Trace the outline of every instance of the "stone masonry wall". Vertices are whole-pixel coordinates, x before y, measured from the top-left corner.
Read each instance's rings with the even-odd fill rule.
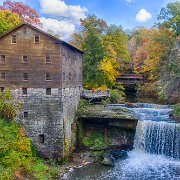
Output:
[[[22,89],[17,89],[12,91],[14,97],[22,102],[22,108],[17,116],[16,121],[22,124],[25,129],[26,135],[29,137],[39,153],[45,157],[50,158],[58,158],[63,156],[63,144],[64,140],[63,129],[63,119],[61,93],[61,89],[52,89],[52,95],[46,95],[46,89],[31,89],[29,88],[26,96],[22,95]],[[24,117],[24,112],[28,112],[28,117]]]
[[[80,97],[81,87],[75,87],[73,88],[64,88],[62,91],[62,97],[63,107],[63,111],[64,127],[65,139],[68,140],[68,146],[69,150],[72,150],[76,142],[73,141],[77,138],[71,133],[73,132],[73,128],[75,128],[74,119],[77,108],[79,101]]]

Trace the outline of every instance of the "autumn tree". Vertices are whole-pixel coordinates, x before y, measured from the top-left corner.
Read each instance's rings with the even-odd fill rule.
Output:
[[[128,53],[126,43],[127,45],[127,37],[125,33],[122,29],[121,27],[114,25],[110,25],[107,29],[105,34],[102,36],[104,48],[105,48],[105,55],[103,59],[100,64],[99,68],[104,74],[106,80],[106,84],[111,85],[111,86],[115,83],[116,79],[116,78],[124,69],[124,65],[129,59],[129,55]]]
[[[3,6],[0,6],[0,9],[5,10],[9,10],[13,13],[18,14],[20,18],[23,21],[21,22],[26,22],[32,24],[40,24],[40,20],[39,18],[40,18],[38,14],[35,9],[31,8],[31,7],[20,2],[16,2],[8,0],[6,0],[3,4]]]
[[[172,43],[173,36],[173,32],[170,30],[163,28],[158,29],[154,28],[147,29],[145,28],[140,28],[138,33],[136,32],[130,40],[131,42],[134,41],[134,48],[131,53],[131,57],[133,62],[133,68],[135,73],[138,74],[144,74],[147,80],[150,81],[154,82],[158,79],[159,75],[159,66],[162,60],[162,58],[167,49]]]
[[[93,53],[90,55],[95,54],[91,57],[93,58],[98,57],[96,61],[94,58],[94,62],[97,61],[98,63],[93,67],[93,71],[98,73],[98,77],[97,75],[98,79],[95,79],[91,76],[85,77],[85,79],[91,81],[91,78],[98,81],[97,82],[98,85],[102,84],[107,86],[112,87],[116,80],[116,76],[124,69],[124,63],[128,61],[129,57],[126,45],[127,41],[127,37],[125,32],[122,29],[122,27],[114,25],[108,25],[104,19],[98,18],[94,15],[91,15],[84,19],[81,19],[81,29],[79,32],[75,32],[71,37],[70,43],[75,46],[85,51],[84,60],[85,58],[85,63],[87,63],[86,51],[84,47],[88,46],[89,49],[93,49]],[[97,38],[97,42],[93,43],[92,41],[91,46],[89,46],[89,39],[93,38],[93,33],[96,38]],[[84,76],[89,73],[89,69],[84,67]],[[98,42],[100,42],[99,47],[101,51],[97,50],[96,52]],[[92,68],[92,66],[88,67]],[[101,79],[100,81],[98,80]]]
[[[6,10],[0,10],[0,35],[2,34],[8,30],[19,24],[21,21],[21,20],[17,14],[10,12],[12,11]]]

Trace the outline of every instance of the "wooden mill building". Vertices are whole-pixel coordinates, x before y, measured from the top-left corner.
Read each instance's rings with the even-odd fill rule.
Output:
[[[27,23],[22,23],[13,29],[7,32],[0,37],[0,91],[2,91],[6,88],[10,88],[15,100],[20,100],[23,104],[22,108],[16,117],[16,121],[20,123],[24,126],[27,135],[31,138],[32,142],[36,147],[39,153],[46,157],[53,158],[58,158],[67,154],[67,148],[69,152],[73,147],[74,140],[73,136],[74,126],[74,116],[79,100],[82,83],[82,57],[83,53],[78,49],[63,41],[58,39],[51,35]]]

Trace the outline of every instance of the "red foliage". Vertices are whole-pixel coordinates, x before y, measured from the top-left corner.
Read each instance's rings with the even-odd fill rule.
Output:
[[[20,2],[13,2],[9,0],[6,0],[3,4],[3,6],[0,6],[0,10],[8,9],[9,10],[13,12],[14,13],[18,14],[20,18],[21,18],[23,22],[26,22],[32,24],[40,24],[39,16],[35,9],[32,9],[31,7]]]

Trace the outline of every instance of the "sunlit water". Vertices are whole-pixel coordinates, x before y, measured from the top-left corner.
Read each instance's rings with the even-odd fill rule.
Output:
[[[133,111],[139,120],[137,125],[135,138],[134,143],[134,150],[128,153],[128,158],[124,160],[118,160],[116,163],[116,167],[113,168],[107,167],[97,163],[81,168],[73,170],[75,171],[66,179],[73,180],[125,180],[180,180],[180,124],[175,122],[168,115],[171,110],[169,106],[163,105],[137,103],[135,108],[127,108]]]

